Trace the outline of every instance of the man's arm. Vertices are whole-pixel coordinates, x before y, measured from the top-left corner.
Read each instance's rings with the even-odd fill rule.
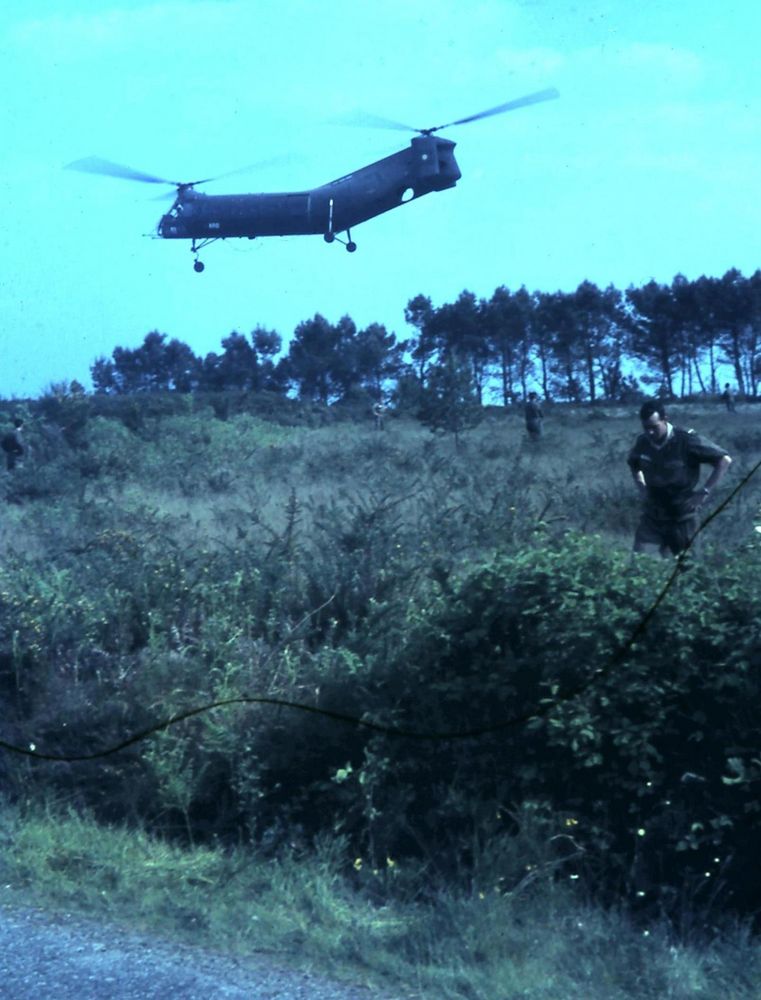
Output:
[[[631,472],[635,485],[642,496],[647,492],[646,480],[638,457],[636,446],[629,453],[627,459],[627,463]]]
[[[731,464],[732,460],[730,456],[725,454],[715,464],[711,474],[704,484],[703,490],[706,495],[711,492],[721,481],[725,475]]]
[[[645,478],[641,469],[636,470],[632,470],[634,483],[640,494],[645,494],[647,489]]]

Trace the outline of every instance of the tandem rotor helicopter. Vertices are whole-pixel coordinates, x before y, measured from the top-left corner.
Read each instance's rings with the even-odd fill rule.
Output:
[[[198,192],[195,187],[221,178],[207,178],[190,182],[171,181],[95,157],[81,159],[67,165],[70,169],[148,183],[173,186],[177,192],[172,207],[158,222],[156,236],[167,239],[190,239],[195,271],[202,272],[205,266],[198,256],[201,250],[219,239],[321,234],[327,243],[341,242],[350,253],[358,249],[350,234],[352,227],[427,194],[453,187],[462,176],[453,153],[456,143],[433,135],[442,130],[559,97],[559,93],[552,88],[533,93],[443,125],[420,129],[374,116],[366,120],[367,124],[418,133],[407,148],[321,186],[298,192],[228,195],[209,195]]]

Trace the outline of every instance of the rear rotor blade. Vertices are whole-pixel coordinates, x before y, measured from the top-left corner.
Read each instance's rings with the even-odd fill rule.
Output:
[[[91,156],[73,162],[66,165],[65,169],[70,169],[82,172],[99,174],[124,179],[156,184],[166,184],[176,186],[177,182],[172,181],[135,170],[129,167],[114,163],[96,156]]]
[[[442,129],[470,122],[520,108],[529,105],[558,98],[560,93],[554,88],[549,88],[499,105],[494,107],[434,128],[419,130],[425,134],[431,134]]]
[[[373,114],[360,111],[355,111],[348,114],[332,120],[331,123],[343,126],[380,128],[413,132],[418,132],[419,130],[411,126],[378,116]]]

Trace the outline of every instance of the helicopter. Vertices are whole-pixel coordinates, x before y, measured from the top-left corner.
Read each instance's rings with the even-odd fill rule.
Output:
[[[418,133],[406,148],[318,187],[297,192],[225,195],[209,195],[195,190],[198,186],[212,182],[220,177],[185,182],[171,181],[93,156],[72,162],[65,168],[153,184],[173,186],[176,190],[173,206],[158,222],[155,236],[166,239],[190,239],[195,272],[202,272],[206,266],[199,258],[199,251],[220,239],[299,235],[322,235],[326,243],[339,242],[351,253],[358,249],[350,230],[359,224],[427,194],[454,187],[462,175],[454,156],[455,142],[434,135],[442,130],[559,97],[558,90],[551,88],[524,96],[442,125],[421,129],[370,115],[365,122],[374,126]]]

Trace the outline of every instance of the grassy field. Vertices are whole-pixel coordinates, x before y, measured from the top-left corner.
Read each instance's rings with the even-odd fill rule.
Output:
[[[628,554],[639,508],[625,460],[638,429],[635,409],[550,408],[542,441],[528,442],[520,416],[493,413],[458,442],[426,432],[413,421],[391,419],[382,433],[365,423],[285,428],[242,413],[220,421],[211,410],[146,420],[137,434],[115,419],[93,418],[82,424],[74,447],[40,421],[30,420],[30,453],[21,467],[1,480],[7,502],[0,528],[1,692],[6,711],[3,740],[65,755],[115,743],[129,733],[191,703],[253,691],[318,706],[331,692],[339,709],[398,712],[383,694],[398,667],[394,658],[417,628],[420,650],[453,642],[431,610],[448,599],[458,615],[480,568],[501,557],[530,583],[557,550],[568,572],[588,554],[602,590],[644,602],[621,610],[623,631],[669,576],[670,563],[630,572]],[[597,894],[592,866],[576,868],[555,849],[575,813],[537,820],[528,801],[512,801],[509,836],[483,822],[461,858],[438,847],[387,854],[383,830],[395,824],[393,766],[373,744],[311,728],[287,716],[238,708],[158,733],[124,754],[82,764],[37,762],[6,753],[0,763],[7,798],[0,831],[2,881],[9,896],[96,914],[168,935],[242,953],[262,950],[412,998],[749,998],[758,996],[761,948],[744,923],[684,897],[670,921]],[[761,472],[707,528],[700,590],[757,554]],[[720,503],[761,458],[757,411],[674,406],[673,419],[723,444],[735,461],[714,502]],[[317,738],[326,763],[319,774],[288,755]],[[536,642],[560,637],[566,611],[548,606]],[[464,781],[441,816],[441,824],[461,822]],[[292,807],[286,800],[301,779],[317,796]],[[608,640],[584,638],[584,650],[605,652]],[[309,826],[314,802],[325,802],[325,817]],[[594,613],[573,606],[569,623]],[[594,838],[591,826],[582,851],[591,857]]]
[[[113,506],[115,517],[137,511],[169,519],[174,534],[203,532],[210,544],[228,544],[243,532],[281,531],[290,502],[294,497],[306,514],[330,507],[350,507],[359,500],[394,493],[409,517],[427,517],[439,507],[468,504],[477,517],[489,506],[515,507],[520,517],[544,514],[553,522],[605,535],[617,544],[628,545],[636,519],[636,501],[624,459],[638,431],[635,409],[558,407],[549,411],[544,439],[535,446],[527,440],[520,415],[489,414],[480,426],[464,435],[457,450],[451,437],[434,436],[410,420],[388,420],[386,430],[378,435],[368,425],[340,424],[318,428],[279,427],[244,414],[221,422],[211,412],[153,420],[136,436],[115,420],[95,418],[83,435],[89,450],[72,452],[32,431],[32,447],[44,460],[29,459],[6,486],[10,499],[43,501],[17,509],[11,504],[0,535],[0,545],[42,554],[51,539],[41,535],[38,515],[53,507],[59,520],[45,534],[61,532],[89,505]],[[713,406],[674,405],[673,421],[693,428],[725,446],[736,460],[727,486],[741,478],[761,456],[761,432],[755,407],[729,415]],[[721,538],[731,543],[741,540],[760,492],[756,482],[738,498],[738,505],[721,526]]]

